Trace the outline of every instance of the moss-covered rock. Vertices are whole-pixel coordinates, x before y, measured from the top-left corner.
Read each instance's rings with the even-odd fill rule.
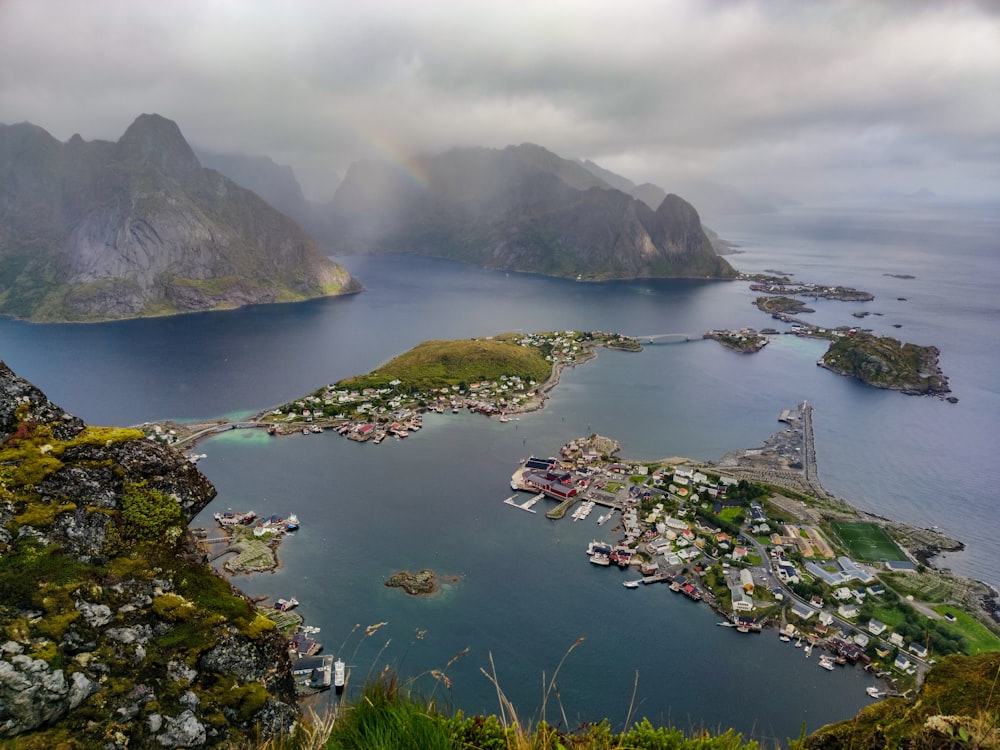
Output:
[[[863,332],[835,339],[818,364],[837,373],[854,377],[871,386],[901,391],[913,395],[943,395],[950,392],[948,381],[938,365],[939,350],[933,346],[921,346],[910,343],[903,343],[891,337],[879,337]]]
[[[0,696],[0,741],[7,747],[211,746],[259,734],[265,737],[286,732],[298,715],[285,638],[208,566],[188,543],[185,524],[215,496],[213,485],[174,449],[146,440],[139,431],[89,427],[49,402],[41,392],[0,364]]]

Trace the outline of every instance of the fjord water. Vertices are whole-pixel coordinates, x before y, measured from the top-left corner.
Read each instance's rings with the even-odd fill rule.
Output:
[[[756,445],[777,428],[778,411],[807,399],[813,406],[820,475],[827,488],[865,510],[922,526],[937,526],[969,546],[943,562],[959,573],[999,583],[1000,554],[995,547],[1000,345],[997,340],[1000,212],[925,207],[884,210],[803,209],[713,222],[716,230],[742,247],[730,260],[742,271],[781,270],[799,280],[860,287],[877,295],[872,303],[811,302],[822,325],[856,324],[915,343],[937,345],[958,404],[873,389],[815,367],[824,344],[781,335],[755,356],[741,356],[697,336],[710,327],[769,326],[744,282],[645,281],[593,284],[490,271],[412,257],[340,259],[368,289],[362,295],[300,304],[98,325],[40,326],[0,320],[3,359],[57,402],[92,423],[121,424],[254,412],[375,366],[427,338],[479,336],[513,330],[612,330],[636,335],[691,334],[696,340],[648,346],[641,355],[602,351],[595,361],[565,372],[546,409],[505,424],[463,414],[428,418],[424,430],[401,442],[357,445],[332,434],[272,440],[257,432],[234,432],[201,444],[202,468],[219,489],[219,497],[194,524],[207,525],[211,512],[229,507],[299,515],[304,528],[281,546],[283,567],[273,574],[236,579],[251,594],[297,597],[309,622],[320,626],[327,649],[347,656],[355,684],[387,663],[465,711],[498,711],[496,691],[483,675],[492,653],[501,688],[526,715],[538,715],[543,683],[579,636],[586,640],[567,657],[547,706],[548,720],[588,718],[625,722],[637,672],[637,715],[685,726],[731,726],[759,737],[780,739],[853,714],[866,700],[860,669],[827,673],[770,634],[748,638],[715,626],[716,616],[660,587],[624,590],[618,570],[595,569],[582,555],[587,541],[611,534],[592,520],[553,522],[502,504],[515,463],[528,454],[550,455],[571,438],[595,432],[619,439],[625,457],[717,459],[728,450]],[[395,570],[426,568],[460,578],[434,598],[410,598],[381,584]],[[451,691],[428,675],[467,646],[472,651],[449,668]],[[385,621],[389,623],[366,637],[364,627]],[[849,314],[863,309],[875,313],[860,321]]]

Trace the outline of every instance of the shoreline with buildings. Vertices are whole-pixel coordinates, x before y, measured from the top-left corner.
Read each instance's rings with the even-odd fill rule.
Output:
[[[525,458],[511,477],[511,488],[536,494],[530,501],[520,505],[513,496],[504,502],[525,509],[545,496],[558,504],[546,514],[549,519],[585,520],[595,506],[603,508],[599,526],[620,511],[622,519],[608,530],[618,537],[589,543],[587,555],[593,565],[636,569],[641,577],[622,582],[629,589],[660,582],[696,601],[705,601],[726,620],[719,623],[746,633],[776,627],[782,640],[793,640],[809,654],[814,646],[831,651],[830,664],[859,663],[889,684],[888,695],[898,694],[897,683],[911,687],[934,662],[928,645],[895,630],[870,612],[881,613],[891,598],[934,622],[954,622],[930,603],[892,592],[898,575],[917,575],[939,551],[959,549],[963,546],[931,529],[914,529],[866,514],[827,493],[816,478],[810,406],[805,402],[796,409],[783,411],[778,419],[787,425],[760,448],[737,451],[714,464],[679,458],[637,462],[617,458],[618,442],[595,435],[566,443],[555,458]],[[888,526],[889,560],[855,560],[843,539],[828,539],[837,523],[843,535]],[[967,597],[950,605],[996,621],[997,592],[984,583],[957,579]]]

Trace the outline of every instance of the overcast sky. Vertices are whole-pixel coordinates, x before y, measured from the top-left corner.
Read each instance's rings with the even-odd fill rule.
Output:
[[[409,153],[459,146],[536,142],[568,158],[589,158],[638,182],[651,181],[670,189],[671,180],[701,176],[745,188],[767,187],[798,197],[847,191],[931,189],[942,195],[997,197],[1000,193],[1000,0],[730,2],[651,0],[500,2],[417,0],[347,2],[279,0],[0,0],[0,122],[32,121],[63,141],[78,131],[85,139],[117,139],[138,113],[155,112],[177,121],[190,143],[217,151],[262,154],[293,167],[311,198],[327,198],[350,162],[361,157],[401,158]]]

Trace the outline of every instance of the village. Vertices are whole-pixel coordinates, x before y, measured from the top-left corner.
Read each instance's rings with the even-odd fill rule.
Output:
[[[854,560],[821,524],[790,519],[785,509],[788,500],[773,488],[676,458],[653,464],[616,461],[617,444],[598,435],[565,444],[556,458],[527,457],[512,475],[511,488],[533,496],[524,502],[508,497],[507,504],[532,512],[542,498],[557,502],[545,515],[554,520],[586,521],[596,507],[601,508],[597,524],[605,540],[589,542],[586,552],[591,565],[635,570],[637,576],[620,582],[632,590],[659,583],[695,601],[704,601],[725,618],[720,624],[742,633],[761,632],[769,626],[808,659],[815,647],[825,653],[815,662],[824,669],[855,663],[886,681],[887,692],[870,691],[873,698],[914,686],[924,670],[933,663],[931,638],[913,638],[914,630],[898,622],[895,628],[876,614],[896,621],[896,609],[924,608],[911,597],[900,597],[879,579],[882,573],[915,571],[919,563],[888,539],[888,558],[877,562]],[[937,641],[936,657],[948,652],[947,642]]]
[[[533,378],[514,373],[499,374],[496,378],[438,385],[427,389],[416,388],[397,377],[377,387],[353,388],[332,384],[310,395],[285,405],[255,420],[273,435],[320,433],[329,428],[354,441],[378,444],[388,438],[403,439],[422,428],[422,412],[458,413],[462,410],[496,418],[503,422],[515,419],[517,414],[541,408],[548,390],[556,384],[562,367],[580,364],[593,357],[593,348],[599,345],[629,351],[641,351],[641,346],[632,338],[617,333],[564,331],[560,332],[523,334],[514,338],[514,344],[539,350],[553,376]]]

